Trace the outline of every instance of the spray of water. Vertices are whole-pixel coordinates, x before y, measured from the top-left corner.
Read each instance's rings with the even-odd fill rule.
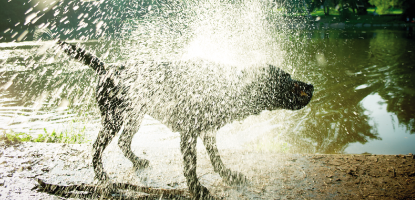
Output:
[[[137,132],[137,124],[127,124],[130,119],[141,122],[143,113],[148,110],[148,114],[167,125],[174,131],[182,132],[181,144],[185,144],[189,136],[195,142],[195,134],[206,131],[215,131],[230,122],[244,119],[248,116],[258,114],[265,109],[277,109],[276,99],[286,104],[292,98],[274,95],[280,90],[290,91],[292,83],[287,74],[275,68],[256,69],[271,64],[284,69],[284,51],[274,24],[277,19],[273,18],[268,4],[258,0],[225,1],[213,0],[201,0],[203,1],[169,2],[148,6],[146,15],[124,21],[121,39],[97,44],[100,56],[106,63],[117,62],[126,62],[127,69],[121,72],[121,76],[114,75],[115,82],[119,81],[122,86],[130,86],[127,93],[117,94],[108,93],[109,96],[121,95],[120,99],[130,100],[131,110],[122,114],[125,119],[117,118],[111,119],[124,122],[124,131]],[[65,78],[47,86],[54,88],[44,92],[36,99],[35,110],[40,111],[44,103],[54,102],[60,110],[64,110],[68,105],[91,100],[92,90],[81,90],[80,83],[94,85],[96,81]],[[73,75],[79,75],[82,68],[54,55],[55,51],[47,52],[42,48],[36,52],[41,56],[40,60],[43,64],[53,57],[55,62],[68,68],[73,67],[80,72]],[[48,77],[57,77],[68,71],[59,66],[53,72],[43,71]],[[102,35],[101,28],[106,26],[98,18],[95,31],[89,31],[90,34]],[[73,99],[59,98],[64,93],[75,96]],[[38,31],[38,36],[43,34],[54,35],[50,32]],[[193,169],[187,161],[185,170]],[[278,76],[285,81],[275,81]],[[119,166],[110,164],[111,169]],[[243,133],[251,136],[256,133]],[[117,107],[115,112],[122,112]],[[109,67],[108,72],[115,70]],[[65,22],[64,16],[60,21]],[[33,64],[34,70],[38,67]]]
[[[37,30],[17,34],[21,39],[34,33],[34,39],[49,40],[53,38],[63,38],[78,39],[82,43],[90,38],[98,38],[98,42],[93,45],[86,43],[88,49],[99,56],[105,63],[127,63],[130,71],[135,73],[140,70],[140,65],[133,65],[142,62],[159,61],[183,62],[194,63],[188,66],[191,70],[197,70],[193,67],[204,66],[206,71],[223,73],[225,78],[230,82],[239,79],[242,71],[259,66],[271,64],[293,74],[294,70],[286,60],[292,60],[292,54],[285,51],[286,47],[291,45],[286,36],[291,31],[287,27],[288,22],[284,18],[277,4],[268,1],[252,0],[223,1],[215,0],[203,0],[201,1],[160,1],[142,5],[129,3],[123,6],[129,9],[116,9],[120,2],[101,1],[60,3],[49,7],[56,14],[55,18],[39,25]],[[93,95],[95,76],[81,64],[70,60],[51,47],[53,43],[42,43],[41,47],[33,49],[24,59],[22,65],[37,75],[28,78],[17,76],[14,83],[25,81],[27,88],[35,87],[34,91],[42,90],[39,92],[28,92],[21,98],[27,102],[37,102],[32,106],[38,110],[48,112],[58,107],[60,111],[63,104],[75,113],[97,113]],[[70,16],[66,14],[68,10],[85,10],[77,16]],[[116,17],[119,21],[119,27],[111,27],[109,21]],[[78,27],[74,29],[64,27],[74,22],[74,18],[78,19]],[[37,17],[29,20],[28,26],[36,22]],[[117,37],[109,33],[110,30],[119,33]],[[41,81],[46,78],[50,80],[46,84]],[[26,15],[30,17],[33,11],[29,10]],[[39,14],[41,20],[48,15]],[[200,65],[193,64],[201,61],[205,62]],[[94,13],[83,12],[92,9]],[[49,95],[42,95],[44,89]],[[201,77],[190,77],[196,79]],[[94,121],[98,120],[96,115]]]
[[[212,0],[173,4],[169,3],[149,8],[152,12],[141,18],[131,21],[126,27],[137,27],[124,35],[123,44],[120,48],[121,54],[126,58],[128,70],[124,73],[122,82],[131,88],[128,94],[133,103],[134,112],[128,114],[130,118],[142,119],[141,113],[147,109],[153,112],[147,113],[165,124],[171,124],[170,128],[174,131],[197,129],[207,129],[214,130],[223,126],[221,119],[227,118],[234,120],[244,119],[248,114],[258,114],[265,108],[254,100],[255,91],[260,89],[249,85],[254,81],[267,83],[266,74],[258,68],[271,64],[290,72],[295,70],[286,65],[287,54],[284,50],[286,43],[283,31],[277,31],[278,26],[274,22],[284,21],[282,16],[272,15],[271,7],[263,2],[255,0],[237,1],[216,1]],[[278,111],[278,116],[266,115],[264,121],[268,122],[269,128],[244,131],[238,137],[253,140],[260,137],[265,133],[276,129],[273,123],[287,121],[285,116],[288,111]],[[290,125],[285,124],[277,127],[282,132]],[[177,121],[178,125],[172,125],[176,119],[189,121]],[[248,122],[252,127],[257,122]],[[144,108],[143,104],[152,106]],[[168,61],[166,64],[160,61]]]
[[[227,1],[206,0],[202,1],[190,1],[186,3],[178,4],[173,4],[169,2],[163,5],[157,10],[136,21],[133,27],[137,27],[127,39],[131,42],[126,49],[128,49],[127,55],[129,59],[136,60],[150,59],[159,60],[192,60],[199,59],[232,66],[235,66],[241,70],[250,67],[267,64],[279,65],[283,63],[284,53],[275,31],[276,25],[274,24],[276,16],[271,15],[272,7],[263,1],[254,0],[234,1]]]
[[[271,63],[281,63],[280,56],[281,50],[272,35],[272,31],[270,25],[266,19],[266,11],[267,7],[258,1],[246,1],[235,4],[226,4],[218,2],[208,2],[197,8],[197,19],[191,25],[194,35],[186,49],[183,58],[187,59],[198,58],[210,60],[220,63],[236,66],[240,66],[242,69],[250,66]]]

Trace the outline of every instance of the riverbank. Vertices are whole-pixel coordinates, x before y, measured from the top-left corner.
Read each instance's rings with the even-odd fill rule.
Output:
[[[315,27],[320,28],[338,28],[342,29],[349,28],[387,28],[410,27],[415,27],[415,23],[402,21],[402,15],[388,15],[380,16],[366,15],[361,16],[355,16],[348,19],[343,19],[339,16],[317,16],[313,17]]]
[[[292,29],[307,29],[311,30],[316,29],[343,29],[366,28],[379,28],[383,29],[390,28],[400,28],[415,27],[415,22],[407,22],[403,21],[401,15],[374,16],[367,15],[357,16],[357,15],[347,19],[343,19],[340,15],[331,15],[329,16],[311,16],[311,18],[307,18],[307,20],[305,16],[298,16],[286,17],[285,20],[291,22],[291,23],[284,24],[284,27]]]
[[[239,186],[227,186],[218,175],[214,173],[204,148],[199,148],[198,155],[198,174],[201,181],[216,197],[227,199],[253,199],[257,198],[274,199],[385,199],[408,199],[415,198],[415,158],[413,154],[405,155],[321,155],[299,154],[283,154],[249,151],[225,150],[221,151],[224,162],[231,169],[241,172],[249,178],[247,184]],[[60,185],[81,184],[94,184],[91,160],[91,145],[79,144],[22,143],[12,146],[0,148],[0,199],[70,199],[43,192],[35,178],[41,179],[48,183]],[[145,148],[133,147],[134,152],[150,160],[150,167],[142,170],[136,171],[132,169],[132,164],[124,157],[114,141],[109,145],[108,149],[104,154],[104,167],[109,174],[112,181],[156,188],[186,190],[185,178],[182,174],[182,162],[179,148],[163,147]],[[142,193],[130,198],[137,199],[147,196]]]
[[[415,27],[415,23],[407,23],[409,24],[403,23],[381,23],[377,24],[365,23],[347,23],[343,22],[335,23],[331,23],[316,22],[315,21],[314,26],[316,29],[330,29],[328,28],[341,29],[360,28],[383,28],[381,29],[390,28],[400,28],[411,27]]]

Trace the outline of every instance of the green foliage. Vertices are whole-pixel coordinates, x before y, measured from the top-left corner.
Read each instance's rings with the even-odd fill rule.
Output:
[[[37,138],[33,139],[33,142],[37,142],[54,143],[59,143],[78,144],[82,143],[86,141],[85,135],[82,133],[85,129],[85,127],[81,133],[73,134],[75,133],[70,133],[66,130],[65,132],[61,132],[60,134],[56,133],[54,129],[51,133],[48,133],[45,127],[44,130],[45,134],[39,134]]]
[[[75,133],[67,130],[63,132],[59,133],[58,133],[54,130],[51,132],[47,132],[46,128],[44,128],[44,134],[40,134],[36,137],[32,137],[32,136],[26,133],[16,133],[12,131],[11,133],[7,133],[4,131],[2,135],[0,137],[0,142],[5,144],[6,145],[12,145],[24,142],[33,142],[56,143],[79,144],[83,143],[88,142],[84,132],[85,130],[85,126],[82,131],[79,133]]]
[[[383,14],[390,13],[388,12],[390,8],[397,7],[401,6],[401,5],[403,1],[401,0],[369,0],[369,3],[375,6],[376,6],[376,12],[379,14]]]
[[[385,13],[379,14],[377,9],[373,8],[369,8],[367,9],[368,15],[374,15],[372,14],[376,11],[379,15],[388,14],[394,14],[396,15],[403,14],[403,10],[398,8],[392,8],[388,9]]]
[[[5,130],[1,136],[0,134],[0,144],[3,143],[7,146],[10,145],[12,145],[23,142],[28,142],[32,140],[32,137],[29,135],[25,133],[16,133],[12,132],[10,133],[6,133]]]
[[[325,14],[324,9],[316,9],[310,14],[313,16],[324,16]],[[328,8],[330,9],[329,13],[330,11],[330,15],[336,16],[340,15],[339,11],[334,8]]]
[[[318,0],[314,0],[309,3],[309,7],[312,8],[311,16],[335,15],[339,15],[343,20],[348,20],[356,15],[372,15],[376,11],[377,15],[390,14],[395,14],[397,15],[402,14],[406,7],[411,7],[405,5],[409,4],[406,2],[415,2],[414,0],[324,0],[320,1]],[[359,7],[358,9],[357,5],[363,5],[365,8]],[[375,8],[369,7],[372,5],[377,7]],[[320,7],[324,6],[324,8]]]
[[[341,16],[339,11],[332,9],[330,11],[330,16],[325,16],[324,13],[323,9],[316,9],[310,14],[315,17],[319,17],[319,22],[330,23],[348,22],[359,23],[401,23],[401,18],[398,16],[388,16],[386,15],[374,16],[373,13],[376,10],[373,8],[368,8],[367,11],[367,15],[355,15],[349,10],[348,14],[347,12],[348,18],[346,18],[346,20]],[[394,9],[390,9],[388,10],[388,14],[393,14],[398,15],[403,13],[402,9],[398,9],[396,8]]]

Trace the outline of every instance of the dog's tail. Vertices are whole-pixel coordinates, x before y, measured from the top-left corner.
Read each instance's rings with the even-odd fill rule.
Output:
[[[78,47],[76,47],[76,45],[66,43],[66,42],[59,40],[57,42],[58,46],[59,45],[63,48],[65,53],[83,63],[86,65],[90,66],[97,74],[102,74],[106,73],[105,64],[99,60],[99,58],[92,54],[87,52],[82,48]]]

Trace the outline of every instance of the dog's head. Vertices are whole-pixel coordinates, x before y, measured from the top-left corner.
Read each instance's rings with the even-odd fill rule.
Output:
[[[270,65],[268,74],[269,76],[264,88],[262,92],[263,94],[263,99],[266,103],[266,107],[270,110],[274,110],[280,108],[284,109],[297,110],[302,108],[306,106],[310,101],[312,97],[314,88],[313,85],[291,79],[291,75],[278,68],[274,66]]]

